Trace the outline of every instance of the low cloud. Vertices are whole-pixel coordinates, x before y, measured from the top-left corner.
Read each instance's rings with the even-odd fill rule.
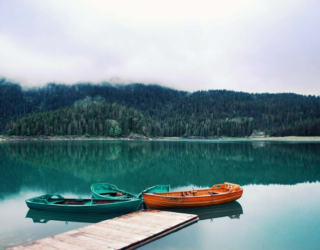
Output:
[[[95,83],[106,81],[125,83],[135,82],[154,83],[178,89],[191,91],[203,89],[228,89],[251,92],[291,92],[320,95],[320,51],[317,47],[320,43],[320,17],[316,11],[320,6],[319,1],[279,1],[271,0],[253,1],[249,0],[235,1],[169,1],[154,2],[150,1],[127,1],[123,2],[105,1],[58,0],[54,1],[0,1],[0,8],[3,13],[0,17],[0,75],[20,82],[25,86],[34,86],[43,85],[49,82],[72,83],[89,81]]]

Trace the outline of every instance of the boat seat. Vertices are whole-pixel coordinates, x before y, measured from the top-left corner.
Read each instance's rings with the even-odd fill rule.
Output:
[[[94,201],[90,202],[92,201],[90,201],[85,204],[83,205],[92,205],[97,203]]]
[[[221,194],[217,192],[209,192],[210,195],[213,196],[217,194]]]
[[[65,201],[63,200],[56,200],[48,202],[50,204],[54,204]]]

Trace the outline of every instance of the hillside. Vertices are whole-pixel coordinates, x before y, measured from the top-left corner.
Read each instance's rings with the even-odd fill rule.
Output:
[[[47,134],[51,135],[76,134],[82,134],[86,133],[108,135],[106,120],[115,120],[122,131],[122,135],[126,135],[130,130],[125,127],[125,120],[129,121],[136,118],[132,112],[142,119],[139,130],[135,128],[131,131],[153,136],[197,136],[204,137],[227,136],[250,136],[254,130],[262,131],[272,136],[287,136],[291,135],[304,136],[320,136],[320,97],[312,96],[304,96],[290,93],[286,94],[252,94],[240,92],[221,90],[199,91],[192,93],[151,85],[136,84],[115,86],[105,83],[97,85],[85,84],[65,85],[52,83],[40,88],[24,89],[18,84],[12,83],[2,79],[0,83],[0,130],[5,134],[28,134],[28,122],[34,123],[41,120],[46,128],[33,133],[29,125],[30,134]],[[114,116],[98,111],[100,116],[95,115],[87,118],[85,126],[80,129],[76,129],[75,122],[81,121],[81,115],[85,115],[82,110],[83,102],[88,97],[103,103],[103,108],[108,104],[115,104],[113,112],[119,109],[126,110],[123,117],[119,120],[119,113]],[[92,103],[89,109],[99,109],[97,103]],[[68,117],[68,121],[62,121],[62,117]],[[103,128],[100,133],[100,123]],[[59,129],[55,129],[55,122]],[[87,124],[90,120],[91,125]]]

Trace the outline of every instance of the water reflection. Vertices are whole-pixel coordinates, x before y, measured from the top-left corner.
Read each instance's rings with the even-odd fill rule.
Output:
[[[173,188],[179,186],[186,186],[191,183],[197,186],[207,187],[222,181],[228,181],[242,185],[253,184],[295,184],[305,182],[314,182],[320,179],[320,158],[318,154],[320,147],[320,143],[286,143],[264,142],[262,147],[260,142],[216,143],[190,142],[93,142],[74,142],[45,142],[11,143],[0,144],[0,196],[10,195],[18,192],[23,188],[41,189],[47,192],[59,192],[86,193],[92,182],[110,182],[122,187],[123,189],[138,193],[147,187],[157,184],[170,184]]]
[[[46,142],[0,143],[0,222],[0,249],[25,243],[75,229],[99,221],[101,218],[75,218],[29,212],[24,200],[45,193],[57,193],[72,197],[91,197],[90,184],[97,182],[109,182],[115,184],[122,189],[137,193],[146,188],[158,184],[169,184],[175,190],[179,188],[188,189],[200,187],[210,187],[214,184],[229,181],[244,186],[244,194],[238,203],[231,204],[231,208],[216,206],[188,212],[198,214],[202,220],[184,229],[145,246],[144,249],[189,249],[210,249],[214,248],[235,249],[319,249],[320,199],[320,143],[233,142],[199,142],[195,141],[173,142],[162,141],[152,142],[100,142],[87,142]],[[241,214],[241,219],[229,219],[237,217]],[[243,215],[242,205],[245,211]]]
[[[104,220],[112,219],[119,216],[123,215],[124,214],[117,213],[101,214],[79,213],[65,213],[61,212],[43,211],[33,209],[29,209],[29,210],[26,215],[26,218],[30,218],[32,219],[34,223],[47,223],[50,221],[62,221],[67,223],[70,222],[92,223],[96,223],[100,222]]]
[[[100,214],[65,213],[61,212],[45,211],[37,210],[33,209],[29,209],[25,217],[32,219],[34,223],[40,223],[44,224],[50,221],[60,221],[67,222],[96,223],[100,222],[104,220],[112,219],[120,216],[125,214],[118,213]],[[241,205],[237,201],[229,203],[220,205],[204,207],[192,208],[180,209],[176,209],[166,210],[171,212],[194,214],[198,215],[199,220],[203,220],[212,219],[223,217],[228,217],[232,219],[240,219],[240,215],[244,213]]]
[[[244,187],[244,194],[239,201],[244,208],[245,212],[239,220],[226,217],[218,217],[212,220],[201,220],[197,223],[160,239],[142,247],[141,250],[184,249],[203,249],[207,250],[216,249],[288,249],[292,250],[309,249],[319,249],[320,241],[319,235],[320,231],[319,227],[320,223],[320,183],[306,183],[294,185],[250,185]]]
[[[223,217],[228,217],[231,219],[240,219],[240,215],[243,214],[243,210],[241,204],[236,201],[230,203],[212,206],[202,207],[189,208],[181,209],[171,209],[166,211],[169,211],[181,213],[194,214],[198,215],[199,219],[199,220],[203,220],[212,219]]]

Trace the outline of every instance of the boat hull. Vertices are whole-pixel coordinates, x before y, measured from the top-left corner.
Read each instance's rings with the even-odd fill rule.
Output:
[[[29,208],[32,209],[51,211],[59,212],[78,213],[119,213],[138,211],[141,205],[142,201],[143,200],[135,199],[137,200],[133,200],[117,202],[106,204],[97,204],[85,206],[74,205],[54,204],[44,204],[34,203],[27,200],[26,203]]]
[[[225,194],[221,194],[213,196],[208,195],[208,196],[175,197],[165,196],[161,196],[156,194],[150,193],[143,193],[143,198],[145,203],[148,208],[153,209],[181,208],[197,207],[210,206],[215,205],[222,204],[234,201],[242,197],[243,191],[244,190],[240,190],[235,192]]]

